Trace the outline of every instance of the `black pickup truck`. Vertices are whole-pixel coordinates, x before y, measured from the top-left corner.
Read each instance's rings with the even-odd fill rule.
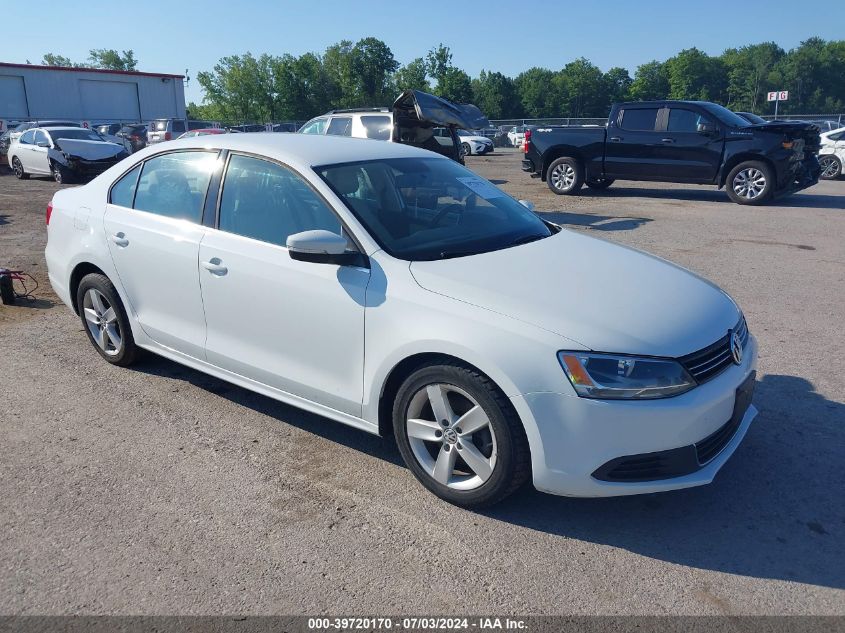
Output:
[[[809,187],[818,181],[820,170],[816,154],[820,146],[819,128],[811,123],[777,122],[755,125],[722,106],[710,102],[668,101],[617,103],[611,111],[607,127],[535,127],[526,132],[522,169],[536,177],[541,177],[555,194],[575,194],[584,184],[594,189],[605,189],[617,179],[704,184],[726,187],[729,198],[740,204],[762,204],[777,197]]]

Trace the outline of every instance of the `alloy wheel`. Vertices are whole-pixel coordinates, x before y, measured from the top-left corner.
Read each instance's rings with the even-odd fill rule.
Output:
[[[767,184],[765,174],[760,170],[753,167],[749,167],[738,172],[734,177],[732,184],[734,192],[740,197],[752,200],[760,196],[765,190]]]
[[[21,162],[16,156],[13,161],[13,165],[12,165],[15,176],[19,179],[23,176],[23,168]]]
[[[123,340],[119,321],[115,309],[109,302],[105,295],[95,288],[90,288],[84,295],[83,304],[84,316],[90,333],[95,343],[106,355],[115,356],[119,354],[123,347]]]
[[[575,170],[571,164],[563,163],[554,167],[550,176],[552,183],[557,190],[566,191],[573,187],[576,177]]]
[[[429,476],[439,483],[455,490],[473,490],[483,485],[491,476],[496,466],[497,456],[496,436],[487,414],[474,398],[465,391],[454,385],[438,383],[428,385],[421,389],[411,398],[406,416],[405,427],[411,449],[416,460]]]
[[[832,155],[827,157],[822,157],[819,161],[822,172],[821,177],[831,179],[836,175],[838,167],[838,161]]]

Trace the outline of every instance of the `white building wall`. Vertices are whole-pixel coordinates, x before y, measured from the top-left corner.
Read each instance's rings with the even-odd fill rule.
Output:
[[[9,120],[47,118],[100,121],[147,121],[157,118],[186,118],[183,79],[170,76],[154,76],[131,73],[117,73],[0,65],[0,119]]]

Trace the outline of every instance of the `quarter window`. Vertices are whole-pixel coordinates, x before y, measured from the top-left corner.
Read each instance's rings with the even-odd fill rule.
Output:
[[[635,131],[654,131],[658,112],[658,108],[636,108],[634,109],[628,109],[624,110],[620,127],[624,129]]]
[[[351,125],[352,121],[351,117],[333,117],[326,132],[328,135],[351,136]]]
[[[134,198],[141,166],[138,165],[125,175],[112,186],[109,203],[128,208],[132,208]]]
[[[246,237],[285,247],[288,236],[302,231],[322,229],[341,234],[341,223],[334,213],[301,177],[285,167],[265,160],[235,154],[229,161],[220,205],[219,229]]]
[[[210,177],[216,166],[218,153],[214,152],[191,151],[169,153],[150,159],[144,163],[135,196],[134,208],[167,217],[188,220],[199,224]]]

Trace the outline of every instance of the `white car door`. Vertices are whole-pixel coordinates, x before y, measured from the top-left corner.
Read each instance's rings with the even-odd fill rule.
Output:
[[[29,171],[32,173],[47,174],[51,173],[48,154],[51,144],[50,140],[46,133],[40,129],[36,129],[34,137],[34,143],[31,149],[31,161]]]
[[[297,173],[275,162],[237,154],[230,155],[219,203],[218,230],[209,229],[200,246],[200,281],[207,325],[206,355],[210,363],[278,389],[352,415],[361,416],[364,339],[364,302],[370,269],[294,261],[284,246],[289,235],[307,230],[324,229],[341,234],[341,223],[326,201]]]
[[[148,160],[128,173],[112,187],[104,222],[108,245],[120,282],[144,332],[157,343],[195,358],[204,359],[205,321],[199,285],[198,262],[199,245],[205,232],[201,221],[211,174],[218,166],[218,151],[180,151],[162,154]]]

